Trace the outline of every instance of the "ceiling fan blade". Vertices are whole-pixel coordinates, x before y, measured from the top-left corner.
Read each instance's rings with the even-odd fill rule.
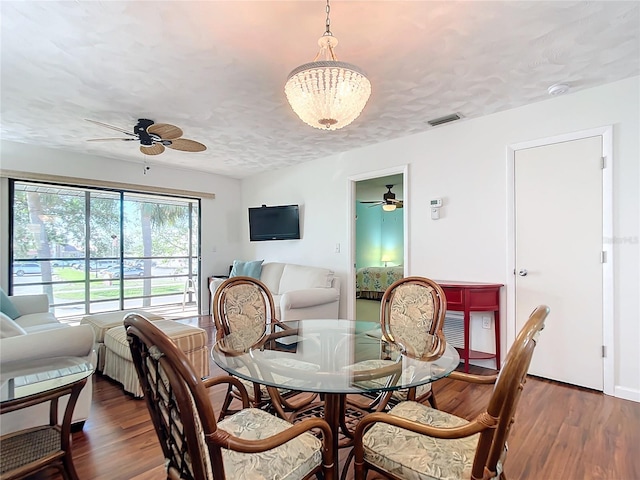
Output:
[[[378,201],[360,201],[360,203],[370,203],[377,204],[381,204],[384,202]]]
[[[156,143],[150,146],[143,146],[145,145],[140,146],[140,150],[143,154],[150,155],[157,155],[162,153],[165,151],[165,147],[161,144]]]
[[[167,147],[177,150],[189,152],[200,152],[206,150],[207,147],[203,144],[193,140],[178,138],[180,139],[172,140],[171,144]]]
[[[98,139],[88,139],[86,140],[92,142],[111,141],[137,141],[137,138],[100,138]]]
[[[377,202],[373,203],[374,204],[368,206],[368,208],[370,208],[382,205],[384,203],[382,202]],[[370,202],[362,202],[365,203],[372,203]]]
[[[85,119],[86,121],[115,130],[133,137],[137,136],[133,133],[122,128],[111,125],[101,122],[89,119]]]
[[[183,136],[183,131],[179,127],[169,124],[156,123],[152,125],[147,128],[147,132],[155,134],[159,136],[164,140],[173,140],[178,139]]]

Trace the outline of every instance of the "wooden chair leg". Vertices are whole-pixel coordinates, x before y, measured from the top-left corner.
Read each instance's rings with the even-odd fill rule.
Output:
[[[433,409],[438,409],[435,395],[432,389],[431,395],[428,399],[429,403]]]
[[[231,404],[233,400],[232,390],[231,392],[232,386],[230,385],[229,384],[225,398],[221,408],[219,416],[219,420],[223,419],[225,416],[231,413],[229,410]]]

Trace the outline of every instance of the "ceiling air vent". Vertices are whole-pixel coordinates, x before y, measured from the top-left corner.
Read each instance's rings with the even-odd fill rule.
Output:
[[[428,124],[432,126],[436,126],[440,125],[461,119],[462,117],[463,116],[457,113],[454,113],[449,115],[430,120],[429,119]]]

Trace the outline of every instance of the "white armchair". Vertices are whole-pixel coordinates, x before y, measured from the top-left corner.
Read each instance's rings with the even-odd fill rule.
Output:
[[[25,363],[31,360],[58,357],[81,357],[89,359],[95,364],[95,355],[93,351],[94,338],[93,329],[89,325],[71,326],[61,323],[50,313],[47,295],[24,295],[7,297],[19,314],[14,320],[0,312],[3,336],[0,340],[0,370],[3,375],[20,370]],[[4,414],[0,423],[0,433],[4,434],[49,422],[48,404],[40,404],[26,409]],[[92,397],[92,383],[90,377],[79,398],[75,408],[72,423],[82,425],[89,415]],[[59,416],[63,415],[67,400],[63,399],[59,404]],[[9,324],[9,329],[5,328]]]

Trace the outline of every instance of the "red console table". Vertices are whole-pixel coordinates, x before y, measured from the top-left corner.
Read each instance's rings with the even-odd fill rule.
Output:
[[[503,284],[492,284],[469,282],[437,282],[443,288],[446,297],[448,310],[464,312],[464,347],[459,349],[460,357],[465,362],[464,371],[469,372],[469,359],[488,359],[495,358],[497,371],[500,367],[500,290]],[[495,354],[475,351],[470,349],[470,312],[494,312]]]

